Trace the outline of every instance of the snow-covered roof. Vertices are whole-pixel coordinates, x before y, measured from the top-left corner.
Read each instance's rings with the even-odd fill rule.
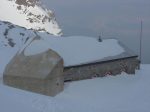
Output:
[[[120,55],[121,54],[126,51],[124,49],[119,43],[118,40],[112,39],[107,39],[100,42],[95,38],[90,37],[78,36],[67,37],[55,38],[54,36],[50,36],[48,37],[45,35],[41,35],[42,39],[40,40],[35,40],[25,49],[24,54],[27,56],[34,55],[45,51],[49,49],[51,49],[55,51],[63,58],[65,67],[78,65],[95,62],[107,57]]]
[[[43,32],[39,32],[31,30],[28,30],[22,27],[17,26],[7,22],[1,22],[0,20],[0,37],[1,35],[0,42],[0,73],[3,73],[5,67],[8,63],[13,57],[20,48],[22,48],[20,51],[25,47],[33,41],[33,44],[28,47],[32,47],[30,49],[26,49],[25,54],[27,55],[31,55],[43,52],[47,49],[51,49],[55,51],[64,59],[64,63],[65,67],[75,66],[80,65],[98,62],[106,61],[121,58],[127,57],[134,56],[133,52],[132,52],[125,47],[120,44],[120,42],[114,39],[110,39],[104,40],[101,42],[98,41],[98,39],[91,37],[78,36],[66,37],[62,37],[58,38],[57,36],[53,36],[49,34]],[[33,40],[36,36],[40,38],[38,40],[38,38],[34,40],[34,42]]]

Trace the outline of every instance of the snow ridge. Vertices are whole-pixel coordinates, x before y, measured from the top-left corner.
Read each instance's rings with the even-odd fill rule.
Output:
[[[62,32],[57,23],[56,20],[54,13],[50,10],[46,10],[48,9],[42,7],[40,1],[38,0],[1,0],[0,7],[1,8],[0,13],[0,20],[3,21],[7,21],[20,26],[24,27],[28,29],[32,29],[40,31],[44,31],[57,36],[61,36],[62,34]]]

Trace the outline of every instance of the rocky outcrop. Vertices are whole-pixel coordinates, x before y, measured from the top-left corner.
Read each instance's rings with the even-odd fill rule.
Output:
[[[39,0],[16,0],[16,4],[20,5],[29,6],[33,6],[34,7]]]
[[[32,38],[36,36],[36,32],[32,30],[28,30],[22,27],[20,27],[16,25],[12,24],[8,22],[6,22],[0,21],[0,48],[4,48],[5,47],[9,48],[12,47],[16,47],[20,48],[21,47],[28,42],[29,39],[34,39]]]
[[[56,36],[60,36],[62,35],[62,31],[59,26],[56,20],[54,13],[50,10],[49,10],[42,6],[41,2],[40,1],[42,0],[1,0],[0,7],[1,8],[0,13],[0,20],[5,21],[7,21],[16,25],[27,28],[28,29],[32,29],[43,32],[47,32],[48,33]]]
[[[63,61],[61,57],[55,52],[50,49],[42,53],[30,56],[25,56],[23,50],[19,55],[19,53],[14,57],[6,67],[5,69],[3,78],[4,84],[17,88],[18,88],[34,92],[46,95],[53,96],[62,91],[63,89],[64,80],[63,73]]]

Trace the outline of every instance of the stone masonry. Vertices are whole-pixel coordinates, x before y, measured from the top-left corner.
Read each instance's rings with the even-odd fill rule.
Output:
[[[50,49],[49,50],[42,53],[30,56],[25,56],[23,52],[19,54],[16,55],[7,66],[4,72],[4,74],[3,78],[4,84],[17,88],[46,95],[53,96],[62,91],[64,86],[63,67],[63,61],[61,57],[55,52]]]
[[[86,79],[90,79],[94,77],[103,77],[107,75],[114,75],[121,74],[121,72],[126,72],[128,74],[135,74],[135,70],[139,67],[139,59],[138,61],[137,57],[128,57],[130,58],[126,58],[114,60],[107,61],[94,63],[83,65],[76,66],[70,67],[68,67],[64,68],[64,80],[67,81],[81,80]]]

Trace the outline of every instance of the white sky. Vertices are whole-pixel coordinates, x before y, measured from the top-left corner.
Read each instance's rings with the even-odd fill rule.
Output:
[[[142,18],[143,22],[143,60],[141,60],[145,63],[150,63],[150,54],[149,49],[146,49],[149,47],[150,39],[150,0],[98,0],[43,0],[43,3],[45,3],[47,7],[54,11],[58,21],[62,28],[63,29],[64,35],[78,35],[93,36],[97,37],[100,33],[103,33],[103,38],[109,38],[114,37],[118,38],[133,50],[137,53],[139,53],[139,38],[140,22],[140,18]]]

